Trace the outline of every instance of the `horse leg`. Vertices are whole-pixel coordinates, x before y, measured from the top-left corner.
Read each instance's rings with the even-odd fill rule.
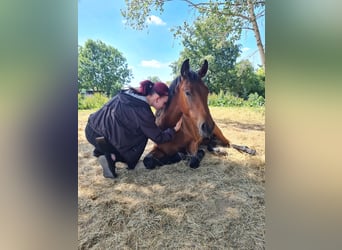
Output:
[[[194,156],[190,156],[190,160],[189,165],[191,168],[198,168],[200,163],[203,158],[205,154],[205,151],[203,149],[199,149]]]
[[[184,155],[180,152],[178,152],[174,153],[170,152],[170,155],[164,153],[164,150],[157,145],[155,145],[154,149],[149,153],[147,154],[143,160],[144,164],[147,169],[153,169],[158,166],[161,166],[169,164],[173,164],[178,162],[184,159]]]
[[[232,146],[231,145],[229,140],[223,135],[222,131],[218,128],[216,123],[213,132],[213,136],[212,134],[211,138],[207,138],[202,141],[202,144],[207,146],[207,150],[212,153],[216,155],[226,155],[229,154],[225,151],[221,151],[217,146],[228,147]]]
[[[229,154],[226,152],[222,152],[218,149],[214,148],[216,147],[218,143],[221,146],[231,147],[239,151],[239,152],[243,152],[247,153],[251,155],[255,155],[256,154],[256,150],[254,149],[250,149],[249,147],[232,144],[230,142],[223,134],[221,130],[218,128],[216,124],[215,125],[212,138],[208,139],[210,140],[206,142],[204,142],[207,146],[208,151],[215,153],[214,154],[221,155],[225,155]]]
[[[198,168],[201,160],[202,160],[205,154],[205,151],[202,149],[198,149],[199,142],[192,142],[189,147],[189,152],[191,153],[190,157],[189,166],[192,168]]]
[[[164,164],[158,159],[161,159],[164,155],[160,150],[156,144],[153,149],[144,157],[143,162],[146,168],[149,169],[153,169],[157,166],[161,166]]]
[[[215,124],[214,130],[213,131],[213,135],[216,140],[215,141],[217,144],[218,142],[220,146],[230,147],[230,142],[223,134],[219,127]]]

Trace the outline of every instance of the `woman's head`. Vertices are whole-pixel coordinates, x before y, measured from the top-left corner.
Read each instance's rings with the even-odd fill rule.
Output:
[[[152,93],[156,93],[160,96],[168,96],[168,93],[169,89],[167,85],[165,83],[159,82],[154,83],[149,80],[145,80],[141,82],[140,81],[140,85],[139,89],[137,89],[138,94],[145,96],[150,95],[154,94]]]
[[[160,109],[164,107],[168,99],[169,88],[168,87],[165,83],[160,82],[154,83],[148,80],[147,80],[140,82],[140,86],[137,92],[142,95],[146,96],[148,103],[156,109]]]
[[[156,82],[153,87],[154,92],[156,92],[159,96],[163,97],[164,96],[168,96],[169,94],[169,89],[167,85],[165,83],[161,82]]]

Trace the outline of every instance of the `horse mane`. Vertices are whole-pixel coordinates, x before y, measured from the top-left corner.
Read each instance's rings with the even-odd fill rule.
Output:
[[[179,84],[181,80],[181,77],[179,76],[173,80],[169,88],[169,97],[165,107],[166,108],[170,105],[171,101],[173,98],[175,94],[176,89]]]

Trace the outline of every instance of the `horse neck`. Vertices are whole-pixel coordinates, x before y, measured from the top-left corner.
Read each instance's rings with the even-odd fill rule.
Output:
[[[167,114],[165,116],[165,125],[169,126],[172,127],[170,126],[175,126],[177,122],[178,122],[182,115],[182,112],[180,110],[168,109]]]
[[[157,125],[162,128],[173,127],[174,127],[181,117],[182,116],[182,112],[180,108],[177,104],[178,101],[177,98],[174,98],[171,102],[168,107],[162,110],[158,118],[157,119]]]

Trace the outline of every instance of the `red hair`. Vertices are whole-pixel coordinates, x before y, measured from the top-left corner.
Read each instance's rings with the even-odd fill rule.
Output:
[[[140,83],[140,87],[136,89],[137,88],[131,88],[134,92],[143,96],[152,95],[150,94],[156,93],[160,96],[168,96],[169,89],[167,85],[165,83],[161,82],[154,83],[149,80],[145,80],[141,82]]]
[[[139,93],[144,96],[146,96],[150,94],[151,92],[152,94],[152,88],[153,90],[154,83],[148,80],[145,80],[141,82],[140,83]]]
[[[162,97],[163,96],[168,96],[169,92],[169,88],[168,87],[165,83],[161,82],[158,82],[154,84],[153,88],[156,93],[160,96]]]

